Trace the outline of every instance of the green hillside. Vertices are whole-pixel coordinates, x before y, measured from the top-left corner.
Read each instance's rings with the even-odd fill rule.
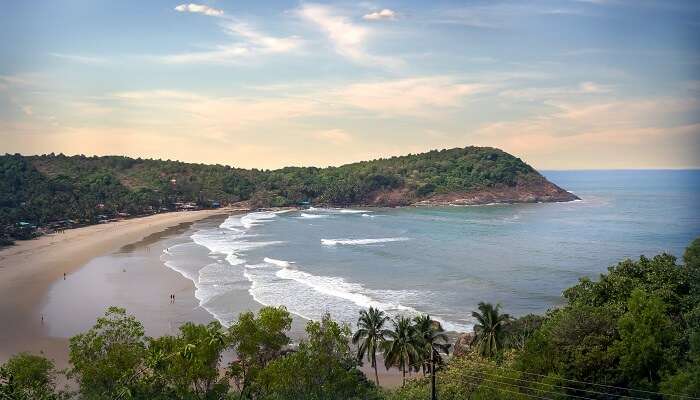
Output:
[[[202,207],[246,201],[253,207],[285,206],[306,203],[342,206],[353,205],[406,205],[454,194],[489,191],[489,200],[499,201],[500,191],[509,191],[502,201],[565,201],[576,197],[550,183],[522,160],[495,148],[481,147],[465,147],[361,162],[335,167],[322,168],[308,167],[289,167],[276,170],[249,170],[220,165],[211,165],[111,156],[98,157],[51,155],[32,156],[12,155],[0,156],[0,223],[6,231],[13,231],[18,222],[39,226],[55,221],[69,219],[83,223],[94,223],[103,218],[122,213],[136,215],[174,209],[177,202],[193,202]],[[512,189],[524,190],[526,197],[513,196]]]

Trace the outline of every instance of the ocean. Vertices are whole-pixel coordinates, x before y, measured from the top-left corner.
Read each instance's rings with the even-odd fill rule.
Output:
[[[450,331],[468,331],[472,325],[471,313],[481,301],[501,304],[503,311],[515,316],[542,312],[562,304],[561,292],[584,276],[594,278],[622,259],[666,252],[680,257],[691,240],[700,235],[700,170],[633,170],[629,171],[550,171],[543,174],[556,184],[578,195],[582,200],[568,203],[508,204],[452,207],[339,209],[325,208],[278,212],[256,212],[195,224],[183,239],[163,251],[161,261],[195,283],[197,302],[213,316],[228,326],[241,311],[240,292],[245,291],[260,305],[284,305],[290,312],[306,319],[318,319],[328,312],[335,319],[354,325],[360,310],[374,305],[392,315],[428,313]]]

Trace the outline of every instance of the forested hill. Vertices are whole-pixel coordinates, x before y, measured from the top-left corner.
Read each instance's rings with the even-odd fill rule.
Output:
[[[274,170],[241,169],[219,165],[211,165],[111,156],[97,157],[53,155],[30,156],[14,155],[0,156],[0,224],[6,227],[22,221],[34,225],[41,225],[52,221],[68,219],[89,223],[117,213],[142,214],[173,208],[177,202],[194,202],[202,206],[249,201],[252,207],[286,206],[305,203],[343,206],[354,205],[466,204],[501,202],[567,201],[577,197],[552,184],[523,161],[498,149],[485,147],[465,147],[355,163],[337,167],[291,167]]]

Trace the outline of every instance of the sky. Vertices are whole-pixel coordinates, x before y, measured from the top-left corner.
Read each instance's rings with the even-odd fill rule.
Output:
[[[336,2],[213,0],[184,3],[179,0],[120,1],[85,0],[7,0],[0,7],[0,153],[118,155],[263,168],[336,165],[368,159],[472,145],[499,147],[542,169],[700,168],[700,2],[663,0],[401,1]]]

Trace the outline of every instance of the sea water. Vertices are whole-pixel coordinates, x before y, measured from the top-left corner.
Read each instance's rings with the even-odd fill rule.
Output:
[[[700,235],[700,170],[647,170],[643,171],[573,171],[544,173],[550,180],[581,197],[580,201],[563,203],[509,204],[452,207],[362,208],[351,209],[313,208],[297,211],[259,212],[230,216],[222,223],[200,225],[187,241],[167,249],[162,258],[166,265],[195,282],[198,303],[224,324],[230,324],[236,318],[236,300],[244,287],[257,303],[265,305],[284,305],[290,312],[307,319],[320,319],[326,312],[338,320],[354,324],[360,310],[371,306],[380,308],[390,315],[428,313],[450,331],[466,331],[472,327],[471,313],[480,301],[499,303],[504,311],[516,316],[542,312],[562,304],[561,292],[585,276],[594,278],[622,259],[667,252],[680,257],[690,241]],[[197,263],[180,261],[195,248],[203,247],[209,251],[207,259]]]

